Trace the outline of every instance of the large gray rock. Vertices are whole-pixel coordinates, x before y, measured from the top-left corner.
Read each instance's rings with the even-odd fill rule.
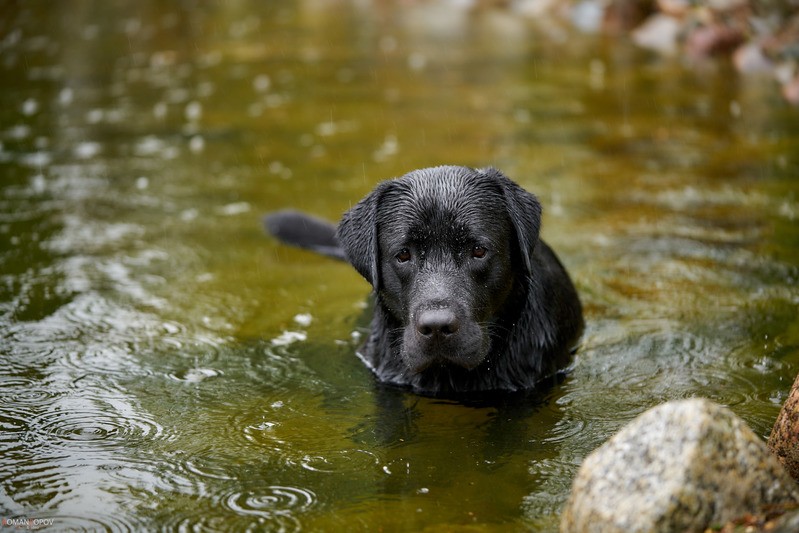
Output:
[[[784,403],[774,425],[768,441],[768,446],[772,450],[791,476],[799,481],[799,376],[797,376],[787,399]]]
[[[702,531],[711,524],[721,524],[750,512],[755,512],[763,505],[799,501],[797,486],[759,438],[731,411],[706,400],[692,399],[663,404],[642,414],[585,459],[573,484],[572,491],[562,516],[561,532],[633,532]]]

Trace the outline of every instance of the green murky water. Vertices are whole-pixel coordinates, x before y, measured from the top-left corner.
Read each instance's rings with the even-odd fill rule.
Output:
[[[462,531],[556,530],[559,511],[581,459],[633,416],[664,400],[703,395],[731,407],[765,437],[799,367],[799,201],[799,113],[782,103],[771,81],[739,79],[724,62],[692,65],[655,57],[617,41],[560,31],[501,11],[462,12],[433,3],[303,2],[72,2],[8,5],[0,13],[0,460],[0,509],[4,518],[51,518],[56,529]],[[348,266],[278,245],[261,233],[260,214],[289,205],[334,219],[382,179],[441,163],[497,166],[539,196],[545,206],[544,235],[571,271],[586,306],[587,331],[571,377],[536,400],[482,408],[376,388],[370,375],[354,356],[368,287]]]

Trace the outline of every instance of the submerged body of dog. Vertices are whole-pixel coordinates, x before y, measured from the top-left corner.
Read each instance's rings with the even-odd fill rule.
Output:
[[[382,184],[344,215],[337,230],[300,213],[277,213],[266,221],[271,232],[287,242],[349,261],[374,287],[375,303],[370,333],[360,356],[382,382],[411,387],[418,392],[432,394],[529,389],[544,378],[567,366],[574,346],[583,330],[580,300],[565,270],[551,249],[539,237],[541,208],[536,198],[496,170],[450,166],[418,170]]]

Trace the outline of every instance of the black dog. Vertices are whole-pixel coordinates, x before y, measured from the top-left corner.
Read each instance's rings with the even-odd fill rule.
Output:
[[[284,211],[266,217],[267,230],[283,241],[350,262],[374,288],[375,302],[370,334],[360,356],[382,382],[406,386],[425,394],[445,394],[475,391],[514,391],[528,389],[567,366],[583,328],[581,304],[569,276],[551,249],[539,237],[541,207],[537,199],[494,168],[476,170],[452,165],[413,171],[397,179],[385,181],[344,215],[337,229],[333,225],[301,213]]]

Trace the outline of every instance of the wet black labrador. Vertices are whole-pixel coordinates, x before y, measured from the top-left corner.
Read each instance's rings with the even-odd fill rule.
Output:
[[[537,199],[494,168],[474,169],[453,165],[418,170],[382,183],[344,215],[338,226],[295,211],[281,211],[265,218],[268,231],[284,242],[348,261],[374,288],[375,302],[370,334],[359,355],[382,382],[413,388],[418,393],[437,395],[475,392],[527,390],[567,366],[583,328],[581,304],[569,276],[552,250],[539,237],[541,206]]]

